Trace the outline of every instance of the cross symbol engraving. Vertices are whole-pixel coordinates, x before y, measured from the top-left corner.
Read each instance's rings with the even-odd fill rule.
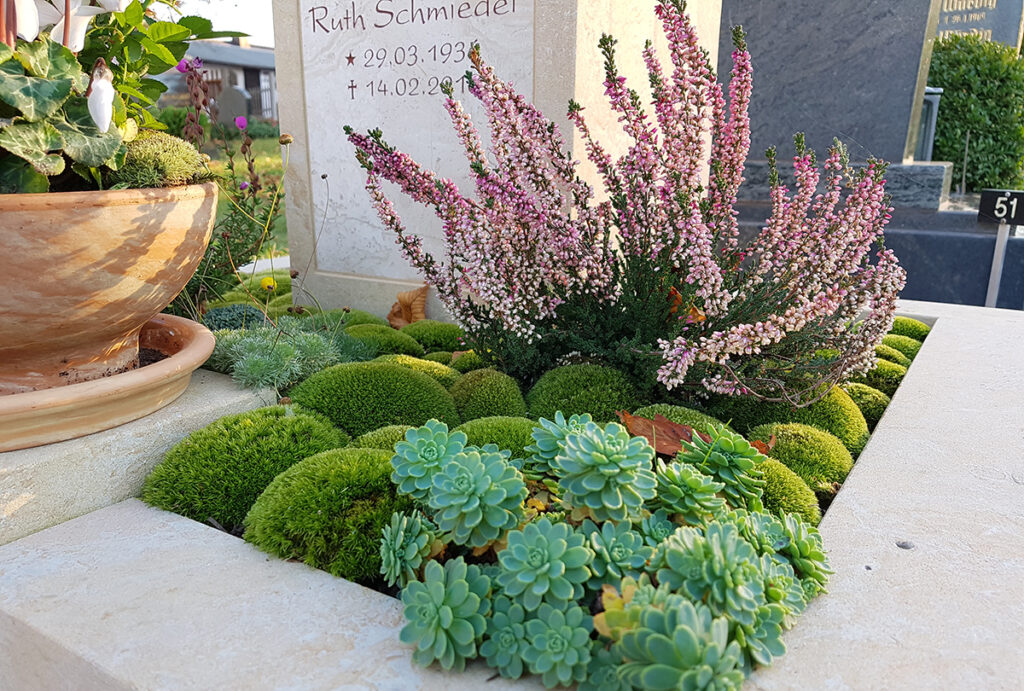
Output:
[[[355,81],[356,80],[350,80],[350,83],[348,87],[350,91],[350,99],[354,101],[354,96],[355,90],[357,87]]]

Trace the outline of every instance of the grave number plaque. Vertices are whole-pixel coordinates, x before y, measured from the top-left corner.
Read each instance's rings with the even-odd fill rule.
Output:
[[[991,223],[1005,223],[1011,225],[1024,225],[1024,191],[1016,190],[983,189],[979,206],[979,221]]]

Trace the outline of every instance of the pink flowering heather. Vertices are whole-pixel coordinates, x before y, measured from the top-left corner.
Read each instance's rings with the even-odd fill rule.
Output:
[[[602,360],[628,371],[635,379],[676,387],[807,404],[850,375],[873,367],[874,349],[890,326],[905,274],[881,240],[891,210],[884,189],[884,165],[873,161],[855,172],[838,141],[820,169],[798,135],[794,190],[780,184],[772,153],[772,214],[757,237],[741,246],[736,204],[750,142],[748,110],[753,74],[742,31],[736,28],[728,104],[680,0],[661,0],[655,9],[668,39],[671,69],[665,70],[649,42],[643,52],[651,92],[650,113],[615,65],[615,40],[605,35],[599,44],[605,61],[605,94],[631,144],[617,159],[592,137],[580,104],[570,103],[568,115],[599,174],[609,201],[595,204],[593,189],[578,176],[558,129],[471,52],[475,75],[470,90],[483,106],[491,136],[487,151],[463,106],[448,94],[446,106],[475,176],[475,197],[463,196],[453,183],[426,170],[384,142],[379,131],[348,134],[367,173],[367,187],[383,223],[394,231],[405,256],[437,290],[441,300],[466,329],[472,345],[488,349],[497,362],[525,380],[569,355]],[[433,208],[444,223],[446,256],[439,260],[425,251],[419,238],[407,233],[381,186],[382,179],[397,184],[406,195]]]

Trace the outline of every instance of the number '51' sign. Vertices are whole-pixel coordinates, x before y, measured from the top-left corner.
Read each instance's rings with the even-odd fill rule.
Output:
[[[1006,223],[1010,225],[1024,225],[1024,191],[1008,190],[984,189],[981,194],[979,209],[979,222]]]

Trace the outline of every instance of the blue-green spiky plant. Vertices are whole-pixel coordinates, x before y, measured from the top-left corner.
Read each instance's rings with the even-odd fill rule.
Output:
[[[433,484],[428,497],[428,503],[435,511],[434,517],[440,531],[451,534],[454,543],[476,547],[483,547],[498,539],[507,531],[516,527],[523,517],[522,505],[528,495],[522,476],[498,449],[482,450],[469,448],[447,459],[444,466],[433,474]]]
[[[546,687],[564,686],[584,680],[590,658],[590,633],[592,629],[591,617],[580,607],[572,605],[562,610],[545,603],[540,605],[535,617],[528,620],[525,625],[529,644],[523,652],[523,658],[532,673],[541,675]]]
[[[631,529],[631,524],[627,522],[615,523],[605,522],[600,527],[588,519],[584,521],[581,529],[594,553],[591,569],[593,575],[588,583],[588,587],[599,590],[602,584],[619,584],[624,577],[639,577],[642,570],[653,553],[653,548],[647,545],[639,533]]]
[[[706,442],[698,435],[693,435],[692,442],[684,442],[678,460],[691,464],[725,485],[723,492],[731,505],[738,508],[760,509],[764,483],[761,472],[758,466],[766,457],[741,436],[722,426],[713,434],[710,442]]]
[[[562,451],[554,459],[554,471],[564,492],[563,500],[574,508],[585,509],[598,521],[622,521],[639,514],[645,502],[654,498],[657,481],[650,467],[655,451],[643,437],[631,437],[625,428],[616,423],[610,423],[603,429],[592,421],[578,431],[568,434]]]
[[[463,450],[467,441],[466,435],[460,432],[449,432],[446,424],[433,419],[421,427],[409,430],[405,436],[405,440],[395,445],[395,454],[391,461],[394,471],[391,478],[400,493],[406,494],[421,502],[426,502],[433,484],[433,475],[448,461]]]
[[[743,683],[742,652],[738,644],[730,640],[728,619],[724,617],[713,618],[711,610],[702,604],[695,605],[681,596],[673,595],[663,609],[653,606],[642,608],[637,626],[625,632],[615,648],[627,661],[618,669],[621,677],[638,689],[739,689]]]
[[[445,562],[443,567],[436,561],[429,561],[424,570],[424,582],[412,581],[402,590],[401,597],[404,607],[404,615],[408,622],[401,631],[400,640],[404,643],[414,645],[413,660],[424,667],[437,660],[444,669],[464,670],[466,659],[474,659],[477,654],[477,643],[486,629],[485,615],[489,612],[490,578],[481,574],[479,567],[466,564],[461,557]]]
[[[525,611],[521,605],[512,601],[502,594],[493,600],[493,611],[487,621],[486,637],[480,647],[480,653],[486,660],[489,666],[498,670],[503,677],[517,679],[523,675],[523,663],[522,654],[528,645],[524,623],[526,618]]]
[[[410,514],[394,513],[388,526],[383,529],[380,551],[382,560],[381,571],[389,585],[403,587],[409,582],[416,579],[418,571],[430,553],[435,536],[435,528],[420,512],[416,511]]]
[[[691,464],[676,461],[668,464],[659,461],[656,470],[657,484],[657,498],[651,503],[673,514],[676,514],[689,524],[700,525],[721,515],[726,509],[725,500],[717,494],[726,486]]]
[[[586,545],[586,539],[566,523],[552,523],[546,517],[508,533],[508,546],[497,554],[501,568],[497,581],[506,593],[530,611],[536,610],[543,601],[563,608],[583,595],[583,585],[592,576],[589,567],[594,554]]]
[[[538,425],[534,427],[531,435],[534,441],[532,445],[525,447],[524,451],[529,455],[529,471],[536,473],[551,473],[554,458],[561,452],[568,434],[581,430],[588,423],[593,422],[590,414],[572,415],[567,421],[561,411],[556,411],[554,421],[540,418]]]

